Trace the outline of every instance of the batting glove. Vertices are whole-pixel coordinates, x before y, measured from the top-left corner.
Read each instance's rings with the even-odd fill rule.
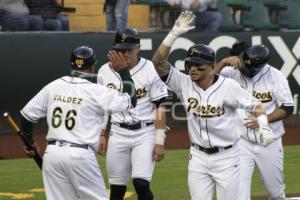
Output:
[[[273,142],[274,138],[274,134],[268,123],[266,115],[262,115],[257,118],[257,121],[259,125],[259,129],[256,135],[259,141],[258,141],[261,145],[266,146]]]
[[[196,16],[190,11],[185,11],[183,12],[182,12],[175,22],[175,23],[167,37],[164,39],[163,43],[167,46],[171,47],[175,40],[181,35],[195,28],[194,24]]]
[[[175,22],[175,23],[171,31],[172,33],[178,37],[179,36],[195,28],[194,24],[196,16],[190,11],[186,11],[182,12]]]

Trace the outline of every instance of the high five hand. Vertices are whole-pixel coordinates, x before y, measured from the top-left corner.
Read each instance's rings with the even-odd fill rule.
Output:
[[[182,12],[175,22],[175,23],[171,31],[174,35],[178,36],[183,34],[195,28],[195,26],[194,25],[196,16],[190,11],[185,11],[183,12]]]
[[[110,62],[110,66],[114,69],[114,71],[118,72],[122,70],[122,69],[126,69],[128,66],[123,54],[119,52],[117,52],[113,50],[111,52],[110,50],[107,56]]]

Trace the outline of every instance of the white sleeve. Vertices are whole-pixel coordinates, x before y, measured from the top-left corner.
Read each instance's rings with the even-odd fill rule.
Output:
[[[276,103],[278,107],[282,105],[287,106],[293,106],[293,99],[292,95],[287,79],[281,74],[279,82],[279,87],[276,93]]]
[[[29,121],[33,123],[37,123],[40,118],[46,117],[47,113],[48,95],[48,87],[46,86],[33,97],[25,106],[21,111],[21,114]]]
[[[104,86],[96,85],[98,86],[97,90],[92,92],[92,96],[93,95],[95,100],[101,109],[106,113],[112,114],[113,113],[126,111],[130,109],[131,107],[131,101],[129,95],[126,93],[121,93],[113,89],[109,88],[107,88]]]
[[[167,96],[168,94],[167,86],[160,78],[156,72],[155,71],[155,76],[153,80],[152,81],[150,89],[150,95],[151,101],[159,100],[160,99]]]
[[[253,97],[251,93],[242,88],[236,81],[229,79],[226,80],[231,82],[230,83],[227,88],[226,91],[229,95],[226,95],[226,101],[225,99],[226,104],[232,107],[233,108],[239,108],[244,109],[248,112],[252,113],[254,108],[256,107],[256,105],[260,104],[260,101]]]
[[[230,74],[231,76],[231,71],[234,70],[230,67],[227,66],[223,68],[219,74],[222,76],[229,78],[231,78]]]
[[[187,78],[189,78],[190,77],[181,72],[177,69],[175,67],[171,67],[166,83],[169,88],[174,92],[177,94],[181,94],[182,88],[183,87],[182,82],[184,80]]]
[[[97,84],[102,85],[104,85],[103,72],[102,74],[101,68],[100,68],[97,75]]]

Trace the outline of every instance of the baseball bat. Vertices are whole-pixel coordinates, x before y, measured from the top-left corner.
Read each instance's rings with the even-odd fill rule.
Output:
[[[20,129],[14,120],[8,112],[5,112],[3,115],[7,120],[9,124],[16,132],[20,137],[26,146],[29,150],[34,151],[34,153],[33,158],[36,163],[40,169],[42,169],[42,165],[43,161],[42,158],[37,151],[36,147],[34,146],[33,145],[21,131]]]

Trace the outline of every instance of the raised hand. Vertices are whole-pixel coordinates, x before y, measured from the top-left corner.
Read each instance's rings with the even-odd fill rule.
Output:
[[[175,22],[175,23],[171,31],[175,36],[178,36],[183,34],[195,28],[195,26],[194,25],[196,16],[190,11],[185,11],[183,12],[182,12]]]
[[[128,66],[128,65],[125,59],[123,54],[121,52],[117,52],[113,50],[108,52],[107,56],[110,62],[110,66],[112,67],[114,71],[118,72],[122,70],[127,68]]]

